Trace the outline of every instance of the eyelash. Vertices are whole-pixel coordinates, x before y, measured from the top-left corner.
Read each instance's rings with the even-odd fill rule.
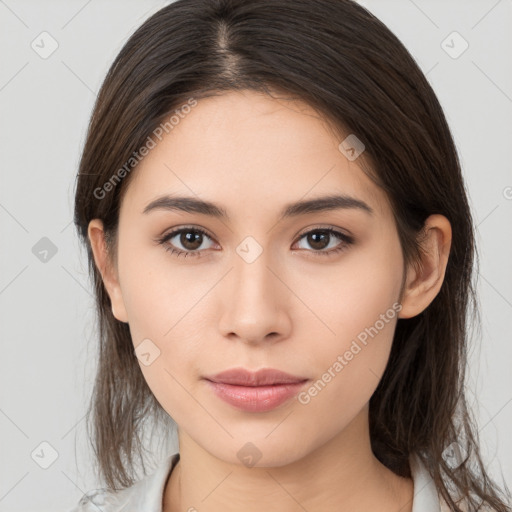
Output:
[[[209,238],[213,238],[204,230],[197,227],[184,227],[173,231],[156,240],[161,245],[163,245],[165,250],[177,257],[190,257],[201,257],[201,251],[184,251],[167,244],[168,241],[178,234],[185,232],[192,232],[201,234]],[[312,233],[320,232],[335,236],[341,240],[341,243],[335,248],[327,251],[321,250],[312,250],[314,256],[330,256],[345,251],[348,247],[354,243],[354,239],[351,237],[332,228],[316,228],[300,235],[297,241]]]

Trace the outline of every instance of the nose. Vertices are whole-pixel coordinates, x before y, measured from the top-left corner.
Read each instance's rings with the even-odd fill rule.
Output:
[[[264,250],[255,261],[249,262],[235,254],[233,267],[224,281],[221,293],[223,297],[219,328],[223,336],[249,344],[258,344],[264,341],[277,341],[288,337],[291,330],[290,308],[293,294],[285,284],[286,279],[282,272],[270,262]]]

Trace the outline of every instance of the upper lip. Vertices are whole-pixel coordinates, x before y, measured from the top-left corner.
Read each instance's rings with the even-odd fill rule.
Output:
[[[295,376],[285,372],[275,369],[261,369],[255,372],[250,371],[243,368],[233,368],[205,378],[207,380],[214,382],[236,385],[249,386],[259,386],[283,384],[298,383],[308,380],[307,378]]]

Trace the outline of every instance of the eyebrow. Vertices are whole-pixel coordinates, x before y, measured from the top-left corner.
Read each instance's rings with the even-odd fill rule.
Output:
[[[287,204],[282,210],[279,219],[280,220],[306,214],[320,212],[342,209],[354,209],[363,211],[372,216],[374,211],[368,204],[361,200],[347,195],[328,195],[308,200],[303,200]],[[166,195],[159,197],[148,204],[143,210],[143,214],[147,214],[152,211],[159,210],[173,211],[174,210],[190,213],[197,213],[210,216],[228,221],[229,216],[226,210],[220,206],[212,202],[191,197]]]

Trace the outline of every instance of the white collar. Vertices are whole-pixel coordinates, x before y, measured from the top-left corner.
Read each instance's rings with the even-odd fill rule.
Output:
[[[169,456],[156,468],[154,472],[146,476],[131,486],[114,493],[103,489],[91,491],[85,495],[77,506],[70,512],[97,512],[99,507],[104,512],[132,512],[136,510],[147,512],[162,512],[163,494],[170,472],[179,460],[179,452]],[[409,459],[414,488],[414,494],[412,512],[441,512],[440,501],[434,482],[423,463],[416,455],[412,454]]]

